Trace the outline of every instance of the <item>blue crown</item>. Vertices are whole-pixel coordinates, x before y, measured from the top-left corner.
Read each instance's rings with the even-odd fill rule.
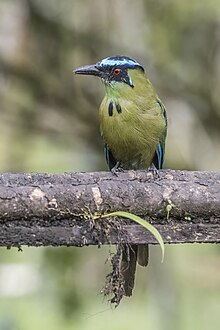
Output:
[[[117,66],[131,68],[140,67],[144,72],[144,69],[142,65],[135,60],[130,58],[126,56],[122,56],[118,55],[119,56],[108,57],[102,60],[98,63],[99,66],[104,67],[108,67]]]

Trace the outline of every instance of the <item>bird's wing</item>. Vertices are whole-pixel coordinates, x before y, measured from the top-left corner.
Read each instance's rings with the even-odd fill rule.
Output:
[[[108,145],[106,143],[104,146],[104,151],[107,164],[109,168],[110,171],[115,165],[116,165],[117,161],[114,157]]]
[[[155,155],[153,161],[153,162],[157,169],[162,169],[163,165],[164,157],[164,147],[163,149],[162,143],[159,142],[156,149]]]
[[[154,157],[152,162],[153,162],[157,169],[162,169],[163,165],[165,150],[165,141],[167,132],[165,130],[162,135],[160,140],[157,146]],[[166,109],[165,107],[159,98],[157,98],[157,102],[159,105],[161,109],[161,113],[164,118],[166,126],[167,128],[167,120]]]

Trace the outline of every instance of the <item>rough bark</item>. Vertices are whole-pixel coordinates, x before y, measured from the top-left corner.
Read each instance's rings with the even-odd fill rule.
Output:
[[[156,178],[151,173],[144,171],[131,171],[120,173],[117,177],[107,172],[85,173],[45,174],[0,174],[0,245],[7,246],[29,245],[33,246],[46,245],[68,245],[81,246],[89,244],[104,244],[125,242],[138,244],[149,243],[155,244],[155,239],[143,228],[123,219],[103,219],[91,221],[94,214],[101,214],[116,211],[127,211],[141,216],[151,222],[158,228],[166,243],[179,243],[200,242],[215,243],[220,242],[220,173],[208,172],[195,172],[162,170]]]

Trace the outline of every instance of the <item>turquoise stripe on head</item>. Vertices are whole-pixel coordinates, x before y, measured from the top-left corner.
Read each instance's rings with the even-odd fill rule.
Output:
[[[116,66],[130,68],[128,67],[132,68],[139,67],[144,71],[144,69],[142,65],[138,62],[137,61],[126,56],[122,56],[118,55],[119,56],[108,57],[104,59],[97,63],[99,66],[104,67],[111,67]]]

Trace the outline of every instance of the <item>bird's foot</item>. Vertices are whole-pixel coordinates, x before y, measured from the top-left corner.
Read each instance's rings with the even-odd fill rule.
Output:
[[[119,171],[120,172],[123,172],[124,171],[122,167],[120,167],[120,162],[117,162],[115,166],[111,169],[111,171],[113,175],[118,176]]]
[[[152,173],[153,176],[159,178],[159,172],[155,165],[152,163],[151,162],[150,168],[149,166],[148,171]]]

